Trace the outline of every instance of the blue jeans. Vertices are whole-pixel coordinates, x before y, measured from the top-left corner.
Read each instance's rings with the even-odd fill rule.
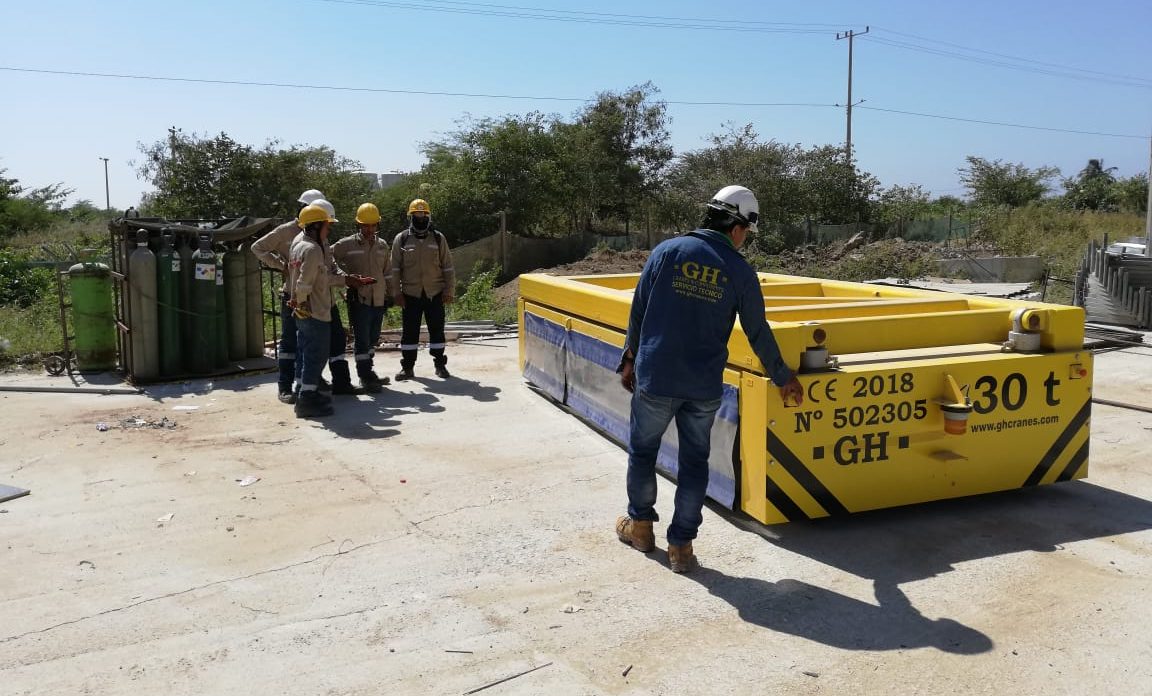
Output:
[[[280,393],[286,393],[293,390],[293,383],[296,376],[297,324],[293,311],[287,304],[288,297],[287,293],[281,293],[280,317],[281,325],[281,333],[279,342],[277,346],[277,359],[279,372],[278,379],[278,385]]]
[[[313,391],[317,390],[320,377],[324,366],[328,359],[331,330],[330,323],[312,318],[296,320],[298,341],[296,367],[296,376],[297,386],[300,391]]]
[[[348,302],[349,322],[354,332],[354,354],[358,374],[362,376],[372,371],[374,350],[379,340],[382,325],[386,311],[385,307],[367,305],[353,300]]]
[[[632,396],[629,441],[629,455],[627,475],[628,513],[632,519],[658,521],[659,517],[654,508],[657,497],[656,462],[662,437],[674,417],[679,437],[678,473],[673,520],[667,529],[667,543],[680,545],[695,539],[702,520],[702,509],[705,498],[709,475],[710,433],[722,399],[697,401],[656,396],[637,389]]]

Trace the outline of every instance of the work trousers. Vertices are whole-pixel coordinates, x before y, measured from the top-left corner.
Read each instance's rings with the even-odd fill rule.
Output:
[[[331,316],[329,338],[328,364],[332,379],[332,387],[346,387],[351,385],[350,375],[346,355],[347,334],[342,322],[339,306],[334,304],[331,310]]]
[[[297,322],[292,309],[287,304],[289,297],[287,293],[281,293],[280,317],[281,325],[281,335],[277,345],[278,387],[280,393],[286,393],[293,390],[293,384],[296,374],[296,362],[298,345],[297,336]]]
[[[426,321],[429,337],[429,351],[436,366],[444,366],[447,361],[445,354],[445,309],[442,298],[442,292],[430,298],[424,293],[419,297],[405,294],[405,304],[402,311],[401,366],[405,369],[410,369],[415,365],[419,343],[421,322]]]
[[[378,343],[386,310],[385,306],[375,306],[364,304],[351,297],[348,302],[349,318],[349,323],[352,329],[354,338],[354,357],[358,376],[362,378],[373,373],[374,365],[374,351]]]

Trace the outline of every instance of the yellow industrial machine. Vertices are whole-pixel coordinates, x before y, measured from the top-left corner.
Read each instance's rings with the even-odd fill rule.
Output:
[[[767,316],[787,364],[799,372],[807,396],[802,406],[785,406],[738,324],[730,339],[723,400],[713,431],[708,496],[768,524],[836,515],[1076,479],[1087,475],[1092,356],[1082,348],[1084,315],[1081,308],[760,273]],[[636,274],[569,277],[527,274],[520,277],[520,362],[525,379],[620,443],[627,441],[630,396],[620,385],[615,372],[623,346]],[[675,477],[677,443],[674,423],[663,442],[657,467]]]

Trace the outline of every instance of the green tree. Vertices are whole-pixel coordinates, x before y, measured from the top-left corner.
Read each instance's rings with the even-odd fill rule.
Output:
[[[524,233],[540,231],[550,214],[560,203],[556,143],[552,130],[553,118],[534,112],[523,116],[511,115],[496,119],[490,118],[468,123],[444,141],[426,144],[424,149],[428,162],[421,174],[422,181],[427,184],[428,200],[440,225],[456,232],[461,240],[469,240],[490,234],[496,229],[498,213],[506,212],[508,228]]]
[[[1124,212],[1139,214],[1147,214],[1149,181],[1147,173],[1142,173],[1130,177],[1117,179],[1113,185],[1117,207]]]
[[[761,218],[772,223],[793,222],[804,215],[795,207],[799,196],[799,181],[795,174],[801,147],[770,141],[762,141],[750,123],[738,128],[729,122],[723,132],[709,136],[707,147],[682,154],[668,175],[669,203],[667,211],[676,218],[667,221],[672,227],[679,228],[699,221],[703,204],[722,187],[737,182],[753,190],[759,201]]]
[[[1000,160],[990,161],[981,157],[967,156],[968,165],[959,169],[960,180],[968,190],[971,200],[977,205],[1018,207],[1041,200],[1049,190],[1049,182],[1060,174],[1059,168],[1044,166],[1032,170],[1022,164],[1005,163]]]
[[[607,194],[598,202],[599,216],[620,219],[628,232],[634,212],[660,188],[663,175],[674,155],[670,142],[666,104],[655,99],[659,91],[650,81],[621,92],[600,92],[595,101],[578,114],[576,124],[586,132],[576,141],[590,144],[591,148],[582,148],[585,178],[600,175],[608,179],[599,183]]]
[[[1105,168],[1101,159],[1090,159],[1084,169],[1082,169],[1076,177],[1063,180],[1063,185],[1065,189],[1064,204],[1076,210],[1094,210],[1105,211],[1116,210],[1119,192],[1115,187],[1116,180],[1113,174],[1115,167]]]
[[[73,191],[60,183],[27,190],[19,183],[18,179],[5,177],[6,170],[0,169],[0,240],[14,235],[38,232],[45,230],[62,217],[63,203]]]
[[[709,146],[681,155],[667,177],[668,184],[666,225],[678,228],[698,222],[704,204],[721,186],[736,183],[746,186],[756,193],[765,227],[800,225],[807,218],[817,223],[840,224],[870,219],[870,201],[880,185],[875,177],[844,162],[842,147],[831,145],[808,148],[762,140],[751,125],[737,127],[728,123],[723,132],[709,136]]]
[[[838,144],[813,147],[800,153],[797,174],[803,213],[817,222],[832,224],[845,224],[858,221],[867,222],[871,216],[871,202],[879,187],[879,180],[869,173],[860,171],[854,165],[844,161],[843,150]]]
[[[927,215],[932,211],[932,205],[929,194],[918,184],[912,184],[907,186],[894,185],[880,192],[877,204],[877,217],[880,222],[903,224]]]
[[[160,217],[217,219],[247,215],[266,217],[291,217],[297,210],[296,200],[302,190],[319,188],[336,207],[339,214],[351,219],[357,205],[367,200],[372,191],[372,185],[357,173],[360,163],[340,155],[328,147],[296,145],[285,147],[278,141],[271,141],[258,148],[237,142],[224,132],[212,137],[177,132],[168,138],[138,147],[144,158],[136,164],[138,175],[157,188],[140,206],[148,213]]]

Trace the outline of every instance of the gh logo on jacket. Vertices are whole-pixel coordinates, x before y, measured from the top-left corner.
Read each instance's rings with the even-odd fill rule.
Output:
[[[686,261],[674,267],[675,273],[672,279],[672,288],[675,293],[684,297],[715,303],[724,297],[725,288],[721,283],[729,280],[721,274],[722,268],[715,268],[692,261]]]

